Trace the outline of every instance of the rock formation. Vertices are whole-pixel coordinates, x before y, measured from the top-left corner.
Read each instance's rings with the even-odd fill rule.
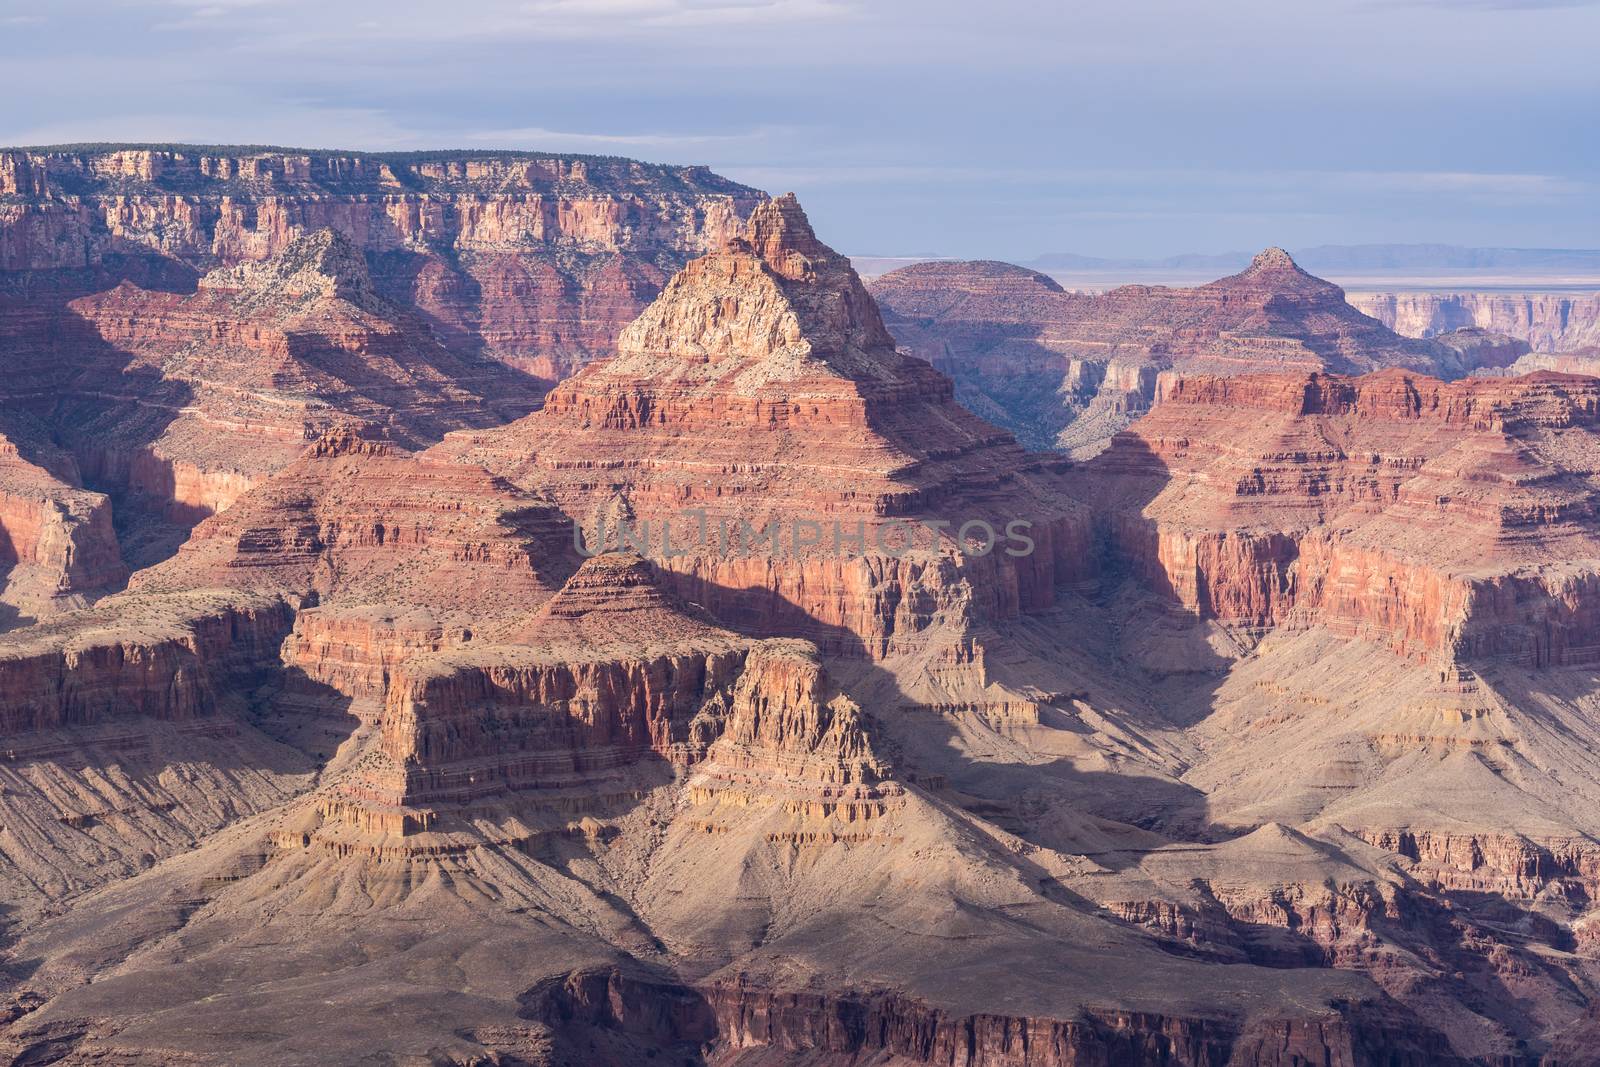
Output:
[[[956,379],[960,399],[982,415],[1015,431],[1027,445],[1091,454],[1152,403],[1157,373],[1169,367],[1210,374],[1287,370],[1356,373],[1390,366],[1454,376],[1468,369],[1458,348],[1401,338],[1346,304],[1342,290],[1300,270],[1282,249],[1265,249],[1242,273],[1191,289],[1130,285],[1096,296],[1066,292],[1048,276],[1000,262],[930,262],[903,268],[874,280],[871,288],[899,342]]]
[[[136,568],[168,555],[195,521],[223,508],[331,425],[353,421],[385,425],[395,440],[415,448],[450,430],[499,424],[534,409],[548,384],[601,351],[683,262],[735,230],[763,195],[697,168],[654,167],[623,160],[510,153],[447,153],[363,156],[320,151],[107,147],[0,151],[0,331],[6,336],[4,403],[32,420],[82,474],[66,481],[111,496],[122,556]],[[25,447],[23,459],[49,468],[54,460]]]
[[[181,528],[232,503],[241,492],[300,453],[307,440],[335,425],[372,424],[411,446],[436,440],[450,429],[503,422],[535,407],[540,392],[534,384],[496,362],[457,355],[438,343],[420,319],[376,295],[363,259],[342,235],[324,229],[295,239],[272,259],[207,273],[192,296],[144,290],[131,284],[71,302],[68,308],[96,333],[105,362],[86,362],[54,415],[93,483],[114,487],[134,518]]]
[[[1008,1067],[1094,1063],[1256,1066],[1588,1063],[1600,993],[1600,688],[1599,379],[1551,372],[1437,379],[1416,370],[1506,362],[1520,350],[1477,332],[1426,345],[1397,340],[1277,254],[1214,286],[1077,297],[1017,267],[956,265],[959,286],[895,281],[902,316],[943,332],[958,380],[895,346],[870,293],[789,198],[743,200],[708,174],[616,162],[187,151],[0,154],[5,256],[44,255],[26,236],[53,219],[103,284],[43,303],[4,290],[14,375],[0,428],[0,526],[12,548],[0,668],[0,1060],[70,1063],[933,1064]],[[397,263],[435,280],[552,270],[566,301],[582,271],[661,269],[704,242],[602,357],[543,392],[451,331],[448,306],[489,340],[554,320],[540,284],[427,308],[396,296]],[[1072,365],[1105,448],[1088,460],[1030,453],[955,397],[1067,407],[1027,390]],[[551,253],[476,252],[455,241],[532,242],[542,224]],[[28,260],[28,286],[64,270]]]
[[[1539,353],[1567,353],[1600,344],[1600,295],[1588,293],[1418,292],[1352,292],[1349,297],[1351,304],[1406,337],[1430,338],[1465,328],[1483,329],[1524,341]]]
[[[1011,438],[954,403],[951,381],[925,363],[896,352],[868,293],[844,259],[819,242],[791,195],[758,207],[742,236],[688,266],[623,334],[615,357],[592,364],[550,393],[542,410],[499,430],[453,434],[433,452],[461,458],[545,492],[599,544],[630,537],[675,575],[684,597],[757,632],[808,638],[830,648],[874,656],[914,645],[938,624],[966,616],[994,619],[1049,607],[1055,585],[1075,581],[1087,528],[1076,506],[1053,489],[1049,463],[1026,455]],[[1001,541],[1014,521],[1032,543],[1029,553]]]
[[[111,287],[118,276],[145,279],[165,264],[193,273],[276,256],[304,233],[330,228],[343,234],[372,264],[375,282],[388,299],[417,309],[454,348],[491,355],[551,380],[609,346],[618,332],[687,258],[711,247],[761,199],[761,194],[696,167],[664,167],[622,159],[506,152],[356,153],[191,146],[96,148],[0,150],[0,271],[32,274],[33,284]]]
[[[0,565],[6,568],[0,600],[15,616],[5,624],[45,617],[86,604],[88,600],[121,584],[127,578],[112,524],[110,501],[103,495],[83,489],[72,459],[35,440],[27,450],[31,454],[47,453],[61,476],[29,460],[12,440],[0,435]]]
[[[1451,666],[1479,657],[1511,657],[1538,664],[1583,662],[1595,654],[1591,566],[1600,553],[1591,519],[1588,456],[1595,452],[1600,383],[1592,378],[1541,373],[1511,379],[1473,378],[1451,383],[1388,371],[1358,378],[1323,376],[1165,377],[1156,408],[1072,477],[1084,497],[1105,503],[1111,548],[1188,612],[1244,626],[1269,627],[1308,623],[1347,629],[1405,654]]]

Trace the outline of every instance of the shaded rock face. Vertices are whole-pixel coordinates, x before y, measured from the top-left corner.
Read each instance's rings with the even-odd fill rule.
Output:
[[[442,346],[419,317],[377,295],[362,255],[345,237],[328,229],[294,238],[272,259],[208,273],[189,297],[126,285],[73,301],[68,308],[99,340],[103,359],[85,363],[55,413],[89,480],[121,495],[133,519],[180,528],[229,505],[240,493],[297,455],[307,440],[337,425],[380,425],[394,440],[415,445],[433,442],[452,428],[494,424],[524,413],[538,403],[538,385],[494,361],[458,354]]]
[[[961,400],[980,414],[1014,431],[1029,447],[1092,454],[1154,401],[1156,375],[1168,367],[1195,373],[1234,374],[1256,371],[1327,371],[1350,374],[1396,366],[1453,378],[1472,355],[1446,345],[1400,337],[1348,305],[1341,289],[1301,271],[1285,251],[1266,249],[1242,273],[1191,289],[1129,285],[1095,296],[1067,292],[1045,275],[999,262],[924,262],[876,278],[870,286],[900,344],[956,379]]]
[[[1148,1013],[1093,1012],[1072,1021],[993,1015],[955,1016],[925,1003],[890,993],[838,996],[820,993],[789,993],[728,983],[703,991],[614,969],[577,972],[549,980],[525,994],[525,1012],[557,1029],[565,1045],[588,1048],[587,1063],[616,1067],[673,1050],[693,1063],[700,1047],[716,1050],[704,1062],[734,1065],[753,1055],[768,1063],[795,1058],[820,1067],[846,1067],[867,1057],[892,1056],[895,1062],[953,1064],[965,1067],[1055,1067],[1085,1063],[1206,1065],[1210,1064],[1369,1063],[1374,1053],[1393,1065],[1459,1063],[1438,1040],[1405,1033],[1380,1015],[1350,1020],[1330,1018],[1310,1024],[1263,1020],[1241,1029],[1215,1020],[1179,1020]]]
[[[813,648],[798,642],[754,642],[710,624],[663,589],[649,565],[637,557],[608,554],[587,561],[541,610],[499,632],[401,660],[388,678],[377,747],[362,758],[352,775],[326,792],[302,828],[278,839],[281,847],[392,856],[422,856],[466,852],[496,844],[529,848],[553,834],[569,833],[575,819],[614,818],[619,807],[693,766],[701,797],[783,788],[786,798],[830,814],[842,805],[879,800],[889,768],[875,757],[858,708],[829,683]],[[486,842],[482,827],[497,828]],[[582,832],[601,832],[593,821]]]
[[[1588,294],[1473,292],[1352,292],[1349,297],[1351,304],[1406,337],[1437,338],[1462,329],[1481,329],[1520,340],[1539,353],[1568,353],[1600,345],[1600,295]]]
[[[107,600],[83,615],[28,629],[0,646],[0,732],[7,736],[58,728],[118,723],[141,717],[167,722],[186,722],[212,714],[233,691],[249,687],[275,664],[278,645],[287,631],[293,614],[288,605],[271,597],[236,601],[221,597],[136,598],[126,596]]]
[[[240,498],[231,508],[200,523],[175,557],[137,574],[131,584],[137,590],[168,591],[208,587],[279,593],[329,605],[380,604],[394,608],[425,607],[443,617],[474,612],[493,598],[503,602],[502,612],[515,613],[543,600],[574,565],[571,536],[561,516],[548,503],[476,468],[423,460],[387,440],[342,427],[328,432],[306,446],[301,457]]]
[[[650,532],[648,554],[672,575],[684,596],[724,620],[765,633],[809,638],[831,648],[874,657],[921,642],[935,625],[964,617],[1001,618],[1050,605],[1056,585],[1076,580],[1088,529],[1078,508],[1057,491],[1049,464],[1026,455],[1011,437],[956,405],[950,380],[920,361],[896,352],[868,293],[845,259],[818,241],[797,202],[789,195],[757,208],[742,235],[685,268],[619,340],[617,356],[593,364],[550,393],[542,410],[499,431],[454,434],[434,452],[482,465],[521,484],[539,486],[590,535]],[[1027,553],[964,553],[954,542],[965,524],[976,519],[998,534],[1022,519],[1033,545]],[[770,528],[781,542],[753,551],[751,542]],[[949,530],[932,534],[916,524],[941,520]]]

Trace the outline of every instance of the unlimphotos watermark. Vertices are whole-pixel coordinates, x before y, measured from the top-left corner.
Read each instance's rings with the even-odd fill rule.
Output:
[[[898,558],[916,550],[934,550],[951,543],[965,556],[984,556],[997,551],[1012,557],[1030,556],[1036,548],[1029,520],[1014,519],[998,525],[982,518],[959,520],[915,519],[817,519],[798,517],[770,519],[758,526],[746,519],[710,515],[705,509],[684,509],[671,518],[608,522],[600,515],[587,527],[575,522],[573,532],[576,549],[587,558],[608,552],[633,552],[646,557],[675,558],[710,549],[723,556],[783,558],[824,555],[840,557],[883,556]]]

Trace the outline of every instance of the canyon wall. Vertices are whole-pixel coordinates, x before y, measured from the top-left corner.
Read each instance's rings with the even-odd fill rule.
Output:
[[[1538,665],[1591,662],[1600,651],[1600,581],[1587,559],[1599,544],[1591,526],[1587,467],[1564,467],[1561,457],[1586,454],[1600,424],[1600,381],[1545,372],[1520,378],[1474,378],[1448,383],[1393,371],[1363,377],[1258,375],[1235,378],[1164,376],[1156,409],[1071,477],[1085,495],[1103,502],[1102,535],[1142,578],[1186,611],[1249,628],[1319,625],[1384,644],[1405,655],[1453,661],[1500,657]]]
[[[292,607],[277,598],[236,599],[217,596],[141,597],[126,595],[103,601],[82,615],[71,615],[0,638],[0,733],[10,736],[24,732],[119,722],[135,716],[170,722],[186,721],[215,712],[220,699],[254,687],[277,665],[278,649],[292,622]]]
[[[1476,327],[1524,340],[1538,353],[1568,353],[1600,345],[1600,293],[1413,292],[1360,292],[1349,293],[1350,304],[1407,337],[1429,338],[1458,329]]]
[[[1510,359],[1482,345],[1467,353],[1448,344],[1402,337],[1348,305],[1340,288],[1303,272],[1282,249],[1267,249],[1243,272],[1193,289],[1131,284],[1097,295],[1068,292],[1047,275],[999,262],[930,262],[903,268],[874,279],[870,287],[899,343],[954,378],[961,401],[982,416],[1016,433],[1026,445],[1090,455],[1153,403],[1156,374],[1167,368],[1226,375],[1268,371],[1325,371],[1354,373],[1396,366],[1452,377],[1465,371],[1467,359]]]
[[[329,228],[343,234],[370,259],[378,286],[392,299],[418,308],[449,344],[491,354],[552,380],[606,348],[676,269],[736,227],[764,195],[700,168],[659,166],[620,159],[504,152],[381,153],[111,146],[0,152],[0,271],[41,275],[28,284],[98,289],[149,270],[129,261],[162,259],[198,274],[220,265],[271,258],[303,233]]]
[[[77,469],[66,456],[50,456],[68,481],[26,459],[15,443],[0,435],[0,568],[6,568],[0,600],[24,619],[42,618],[84,605],[88,599],[118,587],[127,576],[113,528],[111,503],[105,496],[76,486]]]

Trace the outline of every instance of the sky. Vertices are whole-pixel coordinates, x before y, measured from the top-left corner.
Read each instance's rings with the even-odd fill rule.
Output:
[[[1600,0],[848,0],[0,0],[0,145],[117,141],[260,143],[373,150],[494,147],[614,154],[670,163],[699,163],[772,192],[796,191],[822,237],[848,254],[1026,258],[1053,251],[1128,258],[1338,243],[1434,243],[1511,247],[1600,248]]]

